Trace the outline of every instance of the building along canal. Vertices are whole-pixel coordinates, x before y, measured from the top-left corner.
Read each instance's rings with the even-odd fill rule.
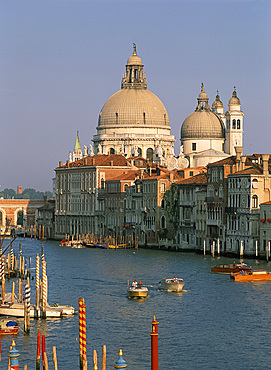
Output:
[[[60,246],[58,242],[40,241],[33,239],[17,238],[13,244],[14,253],[18,255],[20,242],[23,249],[23,255],[31,258],[31,273],[35,278],[35,259],[43,244],[47,263],[48,285],[48,303],[72,304],[78,311],[78,298],[83,297],[86,305],[87,327],[87,349],[88,367],[92,369],[92,353],[95,348],[98,353],[99,368],[101,368],[102,346],[107,345],[107,368],[111,369],[118,358],[119,349],[123,348],[123,356],[130,370],[145,370],[150,369],[151,324],[154,314],[159,322],[159,355],[160,369],[270,369],[271,357],[269,346],[271,339],[271,282],[255,283],[236,283],[227,275],[211,274],[210,268],[217,264],[233,262],[233,259],[199,255],[191,253],[180,253],[155,250],[108,250],[84,248],[78,249]],[[49,368],[53,368],[52,347],[57,346],[58,368],[72,370],[79,368],[79,332],[78,315],[61,319],[31,319],[30,335],[23,334],[23,320],[20,320],[21,329],[15,341],[16,347],[20,354],[20,368],[27,364],[29,369],[35,369],[37,331],[46,336],[46,350],[49,362]],[[144,300],[128,300],[126,291],[127,281],[134,279],[140,280],[149,287],[149,297]],[[183,278],[185,282],[185,292],[178,294],[158,291],[158,283],[161,279],[175,276]],[[6,369],[8,362],[7,356],[12,338],[2,336],[2,357],[1,368]],[[248,260],[248,264],[255,268],[271,269],[271,262]],[[31,303],[35,304],[35,280],[31,280],[32,295]],[[11,291],[11,279],[6,285],[6,292]],[[6,239],[3,248],[9,243]]]

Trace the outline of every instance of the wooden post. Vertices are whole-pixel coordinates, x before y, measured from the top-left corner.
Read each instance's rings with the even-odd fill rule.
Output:
[[[0,337],[0,363],[1,361],[1,352],[2,354],[1,347],[1,334]]]
[[[151,339],[151,370],[159,370],[159,365],[158,346],[158,324],[159,324],[156,320],[155,315],[152,322],[152,332],[150,333]]]
[[[32,239],[33,229],[33,225],[31,225],[31,237]]]
[[[22,286],[22,282],[20,277],[19,280],[19,284],[18,282],[19,286],[19,303],[22,303],[23,301],[23,297]]]
[[[44,364],[45,354],[44,356],[45,352],[45,337],[46,336],[42,335],[42,358],[43,367],[44,369]]]
[[[258,256],[258,240],[256,240],[255,243],[255,254],[257,258]]]
[[[204,257],[206,253],[206,240],[204,240],[204,244],[203,251]]]
[[[102,370],[106,370],[106,345],[103,345],[103,350],[102,365]]]
[[[98,368],[98,364],[97,355],[97,351],[95,350],[93,350],[93,370],[99,369]]]
[[[56,351],[56,347],[54,345],[53,347],[53,361],[55,370],[58,370],[57,359]]]
[[[24,239],[25,237],[25,224],[23,227],[24,235]]]
[[[6,302],[5,301],[5,275],[3,275],[2,280],[2,303]]]
[[[37,235],[35,234],[37,234],[36,225],[34,225],[34,237],[35,239]]]
[[[36,364],[36,370],[40,370],[40,363],[41,347],[41,333],[42,332],[38,331],[37,342],[37,349]]]
[[[45,237],[45,227],[43,224],[42,231],[42,239],[46,238]]]
[[[11,302],[14,303],[15,288],[15,282],[12,282],[12,293]]]
[[[48,363],[47,355],[45,351],[44,354],[44,363],[43,367],[44,365],[44,370],[49,370]]]
[[[40,240],[42,238],[41,231],[41,225],[39,225],[39,229],[38,236]]]

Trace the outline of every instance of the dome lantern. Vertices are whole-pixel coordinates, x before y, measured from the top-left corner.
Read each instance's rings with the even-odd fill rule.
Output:
[[[146,76],[143,70],[144,64],[143,66],[141,58],[137,55],[136,47],[136,45],[134,42],[133,44],[133,55],[129,57],[126,66],[126,71],[123,75],[122,81],[121,84],[121,89],[132,89],[130,88],[137,89],[147,89],[147,85]]]
[[[202,82],[201,87],[201,91],[197,99],[198,101],[198,105],[196,107],[196,111],[200,109],[203,109],[210,110],[210,106],[208,105],[208,101],[209,99],[205,91],[204,90],[204,85]]]

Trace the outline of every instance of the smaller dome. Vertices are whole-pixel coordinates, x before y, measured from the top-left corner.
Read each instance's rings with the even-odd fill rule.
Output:
[[[212,108],[224,108],[223,105],[223,104],[220,99],[219,92],[217,91],[216,99],[215,100],[212,105]]]
[[[140,57],[137,55],[136,46],[136,45],[137,44],[133,43],[133,55],[128,58],[127,65],[142,65],[142,61]]]
[[[204,90],[204,85],[202,82],[201,87],[201,91],[198,97],[198,101],[200,102],[201,101],[207,101],[208,103],[208,98],[207,94]]]
[[[128,58],[127,65],[142,65],[142,61],[140,57],[138,55],[134,54]]]
[[[224,138],[224,130],[223,125],[218,116],[212,112],[206,109],[202,109],[194,112],[187,117],[184,121],[181,128],[181,139],[203,139],[208,138],[219,139]]]
[[[232,96],[229,101],[229,105],[241,105],[240,100],[237,96],[236,89],[234,86],[234,90]]]

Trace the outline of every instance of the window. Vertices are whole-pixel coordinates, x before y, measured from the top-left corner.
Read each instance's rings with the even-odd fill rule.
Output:
[[[195,151],[196,151],[196,143],[192,143],[192,150]]]
[[[105,182],[103,178],[101,180],[101,188],[104,189],[105,187]]]
[[[163,215],[161,218],[161,227],[163,230],[166,226],[165,218]]]
[[[193,171],[191,171],[189,172],[191,177],[193,176]]]
[[[236,129],[236,121],[237,120],[233,119],[232,124],[232,128],[235,129]]]
[[[116,113],[116,124],[118,124],[118,113]]]
[[[257,195],[253,195],[252,200],[252,208],[258,208],[258,199]]]
[[[164,210],[165,206],[165,201],[166,200],[162,199],[161,204],[161,208],[163,208]]]
[[[161,183],[160,188],[162,193],[164,193],[166,190],[166,184],[165,183]]]
[[[240,119],[238,119],[237,122],[237,129],[240,129],[241,128]]]

